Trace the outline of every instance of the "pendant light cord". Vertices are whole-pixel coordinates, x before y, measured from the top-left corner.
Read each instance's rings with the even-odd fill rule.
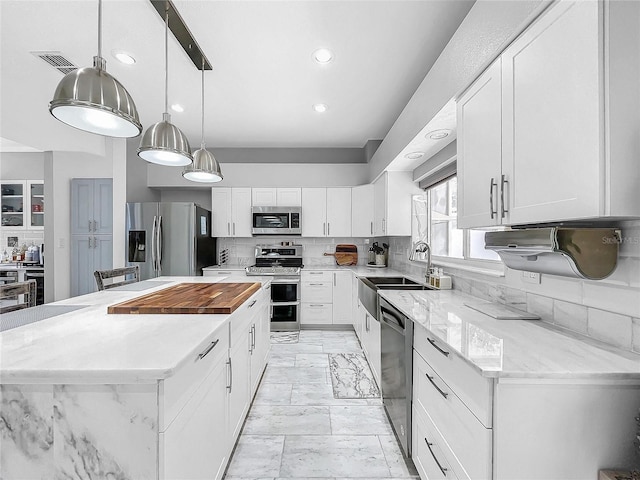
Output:
[[[169,4],[170,3],[166,2],[165,17],[165,23],[166,21],[165,30],[165,113],[169,114],[168,107],[168,40],[169,18]]]
[[[204,150],[205,147],[204,132],[205,100],[205,79],[204,75],[205,69],[204,56],[202,59],[202,120],[201,118],[202,126],[201,124],[202,130],[202,135],[201,146]]]
[[[102,31],[101,33],[102,27],[102,0],[98,0],[98,57],[102,58]]]

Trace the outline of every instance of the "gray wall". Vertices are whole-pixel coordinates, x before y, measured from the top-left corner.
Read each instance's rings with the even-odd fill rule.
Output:
[[[193,188],[191,189],[160,189],[160,202],[193,202],[211,211],[212,199],[211,187],[207,187],[200,189]]]
[[[147,202],[160,201],[160,192],[147,187],[147,162],[138,157],[136,152],[140,142],[139,138],[127,139],[126,146],[126,152],[127,158],[126,167],[127,173],[126,198],[127,202]]]

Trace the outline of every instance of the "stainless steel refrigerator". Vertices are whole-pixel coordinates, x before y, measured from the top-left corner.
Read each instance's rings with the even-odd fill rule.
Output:
[[[126,203],[127,265],[140,265],[141,280],[145,280],[163,275],[182,276],[199,276],[203,274],[202,268],[216,264],[216,239],[211,237],[211,212],[193,203],[162,203],[151,202],[147,203]]]

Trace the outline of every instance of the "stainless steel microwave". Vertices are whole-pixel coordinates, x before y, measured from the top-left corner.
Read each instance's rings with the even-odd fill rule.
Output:
[[[261,207],[252,207],[252,235],[301,235],[301,207],[283,207],[263,206]]]

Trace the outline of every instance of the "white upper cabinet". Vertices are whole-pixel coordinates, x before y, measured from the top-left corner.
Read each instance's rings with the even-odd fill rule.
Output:
[[[351,187],[339,187],[335,188],[302,188],[302,237],[351,236]]]
[[[411,205],[412,195],[422,193],[418,186],[413,182],[412,172],[394,171],[389,171],[383,173],[374,183],[374,236],[411,236]]]
[[[465,188],[458,188],[458,228],[466,228],[499,224],[501,219],[498,213],[498,184],[501,180],[502,164],[502,147],[501,72],[501,63],[499,59],[485,71],[457,103],[458,136],[457,141],[457,166],[458,184]]]
[[[480,227],[498,224],[521,224],[608,217],[640,216],[640,177],[636,174],[640,148],[637,138],[640,122],[637,112],[640,108],[639,78],[640,6],[639,2],[605,2],[561,0],[552,6],[503,52],[499,59],[458,100],[458,159],[460,203],[458,225],[462,227]]]
[[[252,206],[301,206],[301,188],[262,188],[252,188]]]
[[[252,222],[251,215],[251,205],[252,189],[241,187],[212,187],[212,237],[251,237],[251,226]]]
[[[366,185],[358,186],[352,188],[352,237],[366,237],[373,236],[374,232],[374,187],[371,183]]]

